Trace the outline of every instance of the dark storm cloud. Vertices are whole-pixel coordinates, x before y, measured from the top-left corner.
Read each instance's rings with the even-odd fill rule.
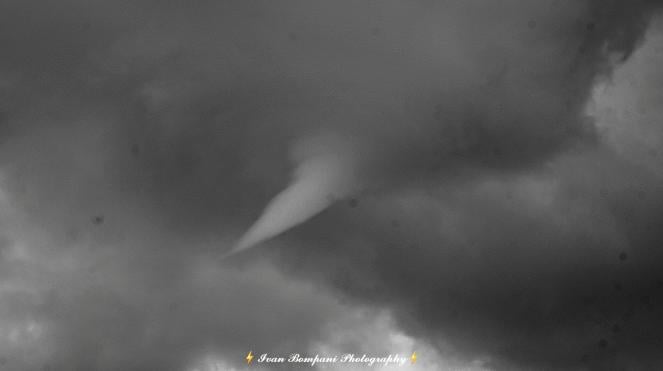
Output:
[[[45,338],[32,349],[39,356],[3,355],[7,367],[100,370],[182,369],[207,351],[235,358],[247,343],[276,352],[302,348],[324,336],[323,322],[343,316],[332,299],[277,273],[270,263],[250,264],[246,260],[265,254],[296,274],[353,300],[392,309],[403,327],[453,353],[467,358],[485,354],[500,368],[547,364],[565,368],[620,363],[645,368],[657,361],[660,252],[660,183],[603,150],[590,148],[598,136],[583,111],[595,83],[632,54],[641,41],[656,3],[647,1],[369,2],[191,2],[187,3],[79,1],[48,2],[5,1],[0,12],[0,154],[4,188],[12,208],[4,225],[9,243],[0,248],[1,277],[8,285],[0,309],[6,323],[23,323],[19,339]],[[240,268],[209,267],[209,260],[222,251],[255,219],[269,199],[287,185],[291,171],[319,153],[346,151],[350,170],[363,191],[288,235],[284,249],[251,251],[234,261]],[[552,160],[555,153],[568,152],[576,145],[586,149]],[[291,342],[278,346],[286,333]]]
[[[296,261],[295,270],[333,284],[342,292],[395,308],[405,328],[434,342],[450,340],[455,348],[441,347],[453,355],[464,354],[470,359],[485,354],[496,369],[540,369],[551,367],[560,369],[622,367],[645,370],[660,364],[661,324],[658,314],[663,296],[660,271],[661,213],[663,209],[660,180],[653,179],[604,153],[570,156],[555,163],[551,169],[519,178],[489,178],[463,188],[412,189],[399,194],[364,200],[356,210],[341,205],[295,234],[306,241],[283,262]],[[316,273],[300,267],[316,267]]]

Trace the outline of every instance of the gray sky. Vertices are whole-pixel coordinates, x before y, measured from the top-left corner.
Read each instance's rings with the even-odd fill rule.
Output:
[[[660,64],[663,57],[663,30],[656,1],[360,1],[193,1],[185,2],[74,0],[47,2],[4,0],[0,10],[0,370],[243,370],[245,353],[419,353],[420,361],[403,369],[558,370],[652,369],[661,368],[663,285],[662,103]],[[257,246],[222,261],[221,257],[262,215]]]

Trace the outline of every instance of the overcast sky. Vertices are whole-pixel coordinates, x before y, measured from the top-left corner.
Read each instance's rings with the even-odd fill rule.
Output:
[[[210,1],[2,0],[0,8],[0,371],[181,371],[291,369],[293,365],[245,365],[245,354],[356,354],[419,356],[417,363],[389,369],[431,370],[650,370],[663,368],[663,73],[663,22],[657,1],[556,0]],[[245,250],[224,259],[238,241]]]

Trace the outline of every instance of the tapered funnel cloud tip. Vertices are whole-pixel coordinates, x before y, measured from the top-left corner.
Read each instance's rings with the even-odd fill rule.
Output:
[[[282,233],[293,227],[302,223],[326,209],[339,198],[346,197],[356,191],[357,185],[353,175],[353,161],[348,152],[339,147],[331,148],[327,146],[322,149],[315,147],[305,147],[316,151],[309,152],[310,156],[302,160],[296,170],[292,183],[285,189],[272,199],[258,219],[238,241],[228,254],[233,254],[250,248]],[[328,153],[333,148],[336,152]]]
[[[242,250],[234,247],[232,249],[224,253],[220,256],[220,259],[223,260],[230,258],[230,257],[235,255],[239,252]]]

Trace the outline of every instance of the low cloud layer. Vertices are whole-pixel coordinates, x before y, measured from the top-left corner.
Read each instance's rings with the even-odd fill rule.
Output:
[[[71,0],[51,4],[9,0],[0,5],[0,199],[0,368],[11,370],[189,370],[211,362],[240,369],[247,350],[281,353],[361,348],[366,351],[426,349],[435,353],[419,367],[493,369],[652,369],[660,366],[662,285],[661,260],[663,197],[661,177],[659,72],[661,30],[656,1],[510,1],[491,4],[476,1],[290,2],[201,1],[185,3],[81,1]],[[220,259],[249,230],[241,246],[260,245],[224,260]],[[375,340],[371,333],[398,334],[408,341]],[[387,323],[365,320],[380,312]]]

